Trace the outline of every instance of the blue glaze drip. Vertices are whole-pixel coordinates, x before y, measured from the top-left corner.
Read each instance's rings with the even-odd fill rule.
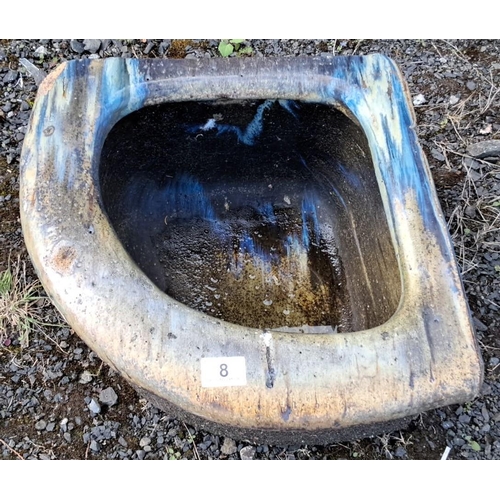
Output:
[[[356,116],[369,140],[376,170],[384,185],[388,188],[392,199],[398,199],[403,205],[408,191],[414,191],[422,216],[427,224],[436,224],[438,219],[431,190],[425,173],[426,169],[418,144],[418,139],[414,129],[414,120],[407,102],[406,93],[394,63],[388,58],[381,56],[373,56],[364,58],[356,57],[336,60],[332,75],[333,79],[331,85],[325,88],[323,100],[341,102]],[[390,213],[390,217],[394,221],[394,215]],[[392,211],[392,202],[388,208]]]
[[[315,244],[319,246],[320,240],[320,227],[315,204],[311,195],[307,194],[303,199],[302,204],[302,241],[304,248],[309,249],[311,241],[311,232],[313,237]],[[312,231],[310,228],[312,225]]]
[[[96,122],[100,131],[95,137],[105,138],[111,127],[120,119],[124,116],[144,106],[148,93],[145,77],[141,72],[139,68],[139,60],[134,59],[111,58],[107,59],[102,71],[102,77],[100,83],[100,89],[98,84],[93,85],[92,79],[88,79],[88,84],[92,91],[99,92],[100,98],[100,110],[96,117]]]
[[[40,154],[54,156],[55,180],[60,184],[64,183],[70,188],[74,187],[74,179],[78,177],[77,169],[87,160],[90,164],[96,160],[95,151],[100,151],[110,129],[123,116],[143,106],[147,96],[147,87],[139,70],[139,61],[132,59],[110,58],[104,62],[87,60],[70,61],[66,63],[61,73],[55,82],[52,96],[46,95],[36,103],[42,109],[36,113],[43,118],[37,122],[36,136],[40,138],[39,144]],[[73,106],[74,101],[83,104],[79,112],[80,122],[74,136],[66,133],[65,138],[74,141],[74,146],[66,142],[64,145],[57,143],[63,135],[66,123],[74,123],[75,110]],[[53,134],[48,136],[43,133],[49,126],[54,128]],[[84,145],[83,150],[79,146],[81,141]],[[83,133],[84,141],[78,135]],[[80,151],[80,157],[74,151]],[[85,100],[80,94],[86,95]]]
[[[215,212],[208,198],[202,185],[194,178],[183,173],[182,175],[171,181],[163,191],[161,195],[162,202],[167,210],[168,217],[177,218],[199,218],[215,222],[216,218]]]
[[[276,215],[272,203],[269,202],[257,207],[258,212],[271,224],[275,224],[277,219],[276,220]]]
[[[210,119],[203,125],[192,125],[186,126],[186,131],[191,134],[195,134],[211,130],[216,130],[218,135],[229,133],[234,134],[237,138],[238,142],[251,146],[255,144],[256,139],[260,136],[263,130],[263,121],[264,111],[270,108],[274,101],[272,100],[267,100],[258,107],[254,117],[244,130],[237,126],[233,125],[217,123],[214,119]]]
[[[255,268],[261,268],[261,271],[267,273],[271,272],[271,264],[280,262],[277,254],[265,251],[254,239],[254,238],[245,232],[240,239],[238,252],[235,256],[232,266],[232,270],[235,275],[239,275],[243,269],[243,265],[246,260],[250,259]]]
[[[291,260],[308,253],[312,244],[320,245],[320,225],[313,193],[305,193],[301,205],[301,218],[302,224],[295,231],[284,236],[281,240],[276,242],[276,246],[270,250],[262,247],[256,238],[246,232],[239,238],[236,253],[230,243],[231,239],[231,233],[225,233],[225,239],[234,256],[231,265],[231,271],[237,276],[241,274],[244,263],[250,260],[255,268],[260,268],[262,272],[271,272],[273,264],[280,265],[280,259],[284,257]],[[271,202],[258,207],[258,213],[264,216],[267,223],[272,224],[276,223],[276,216]]]
[[[287,258],[291,259],[295,256],[304,253],[306,249],[301,238],[295,234],[291,234],[286,237],[284,241],[284,247]]]
[[[307,164],[303,158],[299,156],[301,162],[311,175],[311,177],[316,179],[322,184],[328,187],[332,196],[335,195],[335,199],[341,204],[343,208],[347,210],[347,206],[344,199],[342,195],[338,189],[330,179],[324,174],[317,171],[313,171]]]
[[[359,177],[355,174],[353,170],[347,169],[344,165],[337,161],[336,160],[335,165],[342,177],[349,185],[352,189],[357,190],[361,190],[363,187]]]
[[[294,111],[299,109],[299,106],[297,102],[292,100],[286,100],[280,99],[278,101],[281,107],[291,114],[294,118],[298,120],[298,116],[296,112]]]
[[[241,253],[245,253],[254,256],[256,256],[256,245],[252,237],[249,235],[245,233],[239,243],[239,250]]]

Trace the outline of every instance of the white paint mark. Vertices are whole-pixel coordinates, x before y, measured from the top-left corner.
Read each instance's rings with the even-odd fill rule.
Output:
[[[272,343],[272,338],[273,340],[272,334],[269,332],[265,332],[260,335],[260,337],[266,347],[270,347]]]

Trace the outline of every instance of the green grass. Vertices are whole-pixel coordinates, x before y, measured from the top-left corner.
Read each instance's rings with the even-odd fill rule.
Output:
[[[0,341],[3,342],[9,335],[16,335],[22,347],[28,347],[30,336],[34,331],[43,331],[41,327],[54,326],[61,326],[45,322],[43,307],[48,299],[40,295],[42,288],[38,280],[28,281],[26,274],[26,264],[19,259],[13,264],[9,261],[7,269],[0,273]]]

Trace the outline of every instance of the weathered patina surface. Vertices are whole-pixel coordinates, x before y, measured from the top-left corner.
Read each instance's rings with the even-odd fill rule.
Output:
[[[451,244],[425,159],[417,141],[409,96],[398,69],[384,56],[265,60],[241,59],[220,60],[148,61],[126,59],[88,60],[65,63],[45,79],[40,88],[24,144],[21,169],[21,216],[27,247],[42,282],[57,307],[83,340],[131,383],[171,406],[221,427],[248,429],[250,437],[269,430],[277,443],[289,431],[302,441],[334,439],[337,430],[342,437],[346,429],[367,427],[416,414],[429,409],[469,400],[478,394],[482,380],[482,365]],[[106,136],[120,118],[144,106],[166,102],[212,100],[217,99],[281,99],[328,104],[343,111],[360,125],[366,135],[400,272],[401,300],[390,320],[369,330],[335,334],[291,334],[239,326],[200,313],[168,297],[142,272],[123,247],[104,210],[98,184],[100,155]],[[226,387],[201,387],[201,357],[246,358],[246,385]]]

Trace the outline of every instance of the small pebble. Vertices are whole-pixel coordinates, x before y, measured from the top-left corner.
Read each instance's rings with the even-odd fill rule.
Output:
[[[252,446],[246,446],[240,450],[240,456],[241,460],[253,460],[255,456],[256,452],[256,449]]]
[[[471,417],[465,414],[463,414],[459,416],[459,422],[467,424],[469,424],[471,420]]]
[[[112,387],[108,387],[100,392],[99,398],[100,402],[109,406],[113,406],[117,403],[118,397],[116,393]]]
[[[70,43],[71,49],[75,52],[79,54],[82,54],[85,50],[85,48],[84,44],[76,40],[72,39]]]
[[[422,105],[423,104],[427,102],[427,101],[423,94],[418,94],[413,100],[413,104],[416,106]]]
[[[224,440],[223,444],[221,448],[221,453],[225,454],[226,455],[232,455],[232,454],[237,452],[237,448],[236,443],[233,439],[229,438],[224,438]]]
[[[99,452],[101,448],[101,445],[95,440],[91,440],[90,447],[90,449],[94,452]]]
[[[39,46],[34,52],[35,55],[41,57],[45,56],[47,54],[47,50],[46,47],[42,46]]]
[[[484,332],[488,330],[488,327],[481,321],[478,318],[474,317],[473,318],[473,322],[477,330]]]
[[[142,449],[143,448],[151,443],[151,438],[147,437],[144,437],[140,440],[139,445]]]
[[[477,142],[472,144],[467,147],[467,153],[471,156],[478,158],[485,158],[490,156],[495,157],[500,156],[500,140],[490,140],[486,141]]]
[[[39,430],[43,430],[46,429],[47,424],[46,424],[45,420],[41,419],[35,423],[35,429]]]
[[[5,75],[3,79],[3,83],[10,83],[16,81],[18,77],[18,72],[14,70],[10,69],[9,69]]]
[[[483,419],[485,423],[489,422],[490,417],[489,414],[488,409],[487,411],[486,406],[483,406],[481,410],[481,413],[483,417]]]
[[[79,382],[82,384],[86,384],[92,381],[92,376],[89,371],[85,371],[80,375]]]
[[[394,454],[396,457],[401,458],[407,456],[407,450],[400,446],[398,446]]]
[[[93,54],[97,52],[99,49],[101,45],[101,40],[97,39],[85,39],[83,43],[84,47],[85,50]]]
[[[92,398],[89,404],[88,405],[89,410],[94,413],[98,415],[101,411],[101,407],[98,402],[94,399]]]

